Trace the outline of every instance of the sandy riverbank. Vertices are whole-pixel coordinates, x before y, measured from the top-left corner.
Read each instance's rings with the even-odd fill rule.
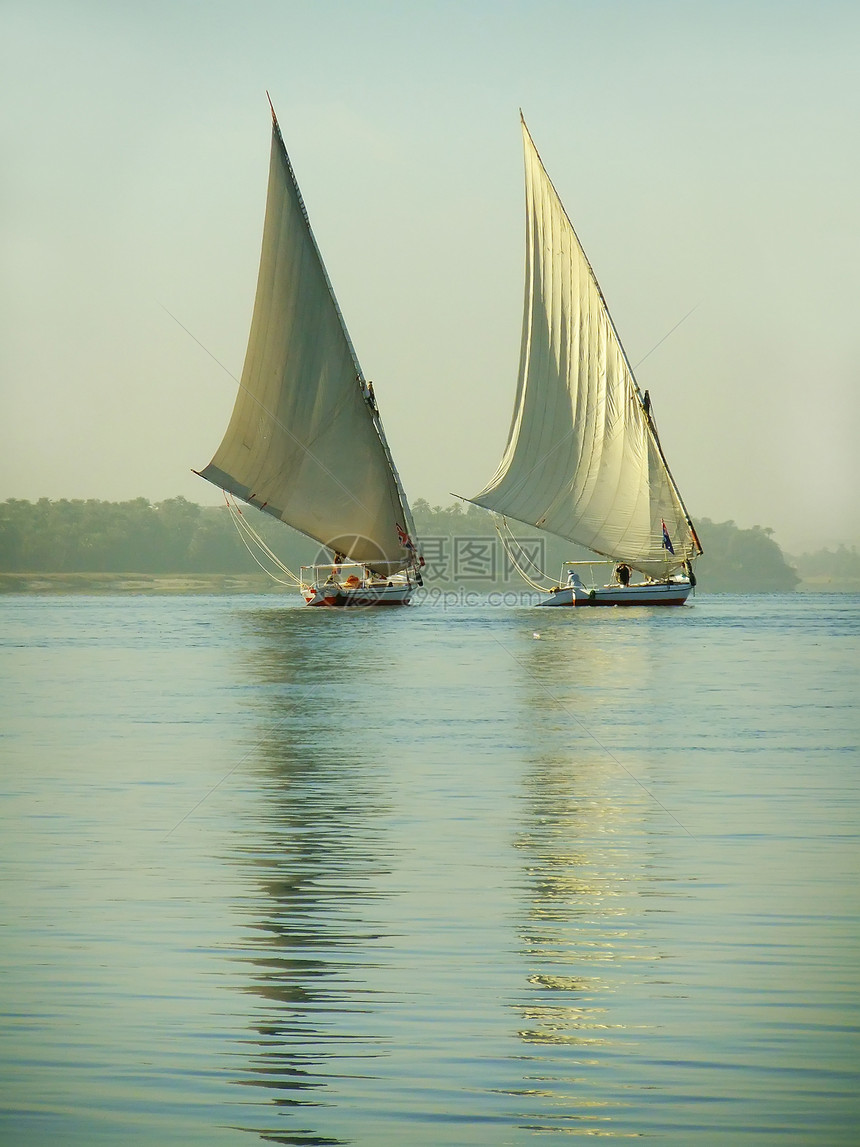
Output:
[[[291,591],[277,584],[264,574],[149,574],[127,573],[0,573],[0,593],[14,593],[113,594],[122,593],[145,594],[213,594],[280,593]]]

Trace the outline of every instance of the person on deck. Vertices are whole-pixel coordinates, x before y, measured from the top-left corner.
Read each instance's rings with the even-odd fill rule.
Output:
[[[575,570],[571,569],[568,574],[567,583],[567,587],[584,588],[580,577]]]
[[[625,588],[629,585],[631,575],[631,571],[629,566],[621,562],[617,567],[615,572],[618,583]]]

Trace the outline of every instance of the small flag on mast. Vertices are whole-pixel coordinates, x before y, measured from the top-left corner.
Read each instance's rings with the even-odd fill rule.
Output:
[[[399,543],[405,548],[409,549],[410,551],[415,552],[415,546],[408,534],[400,525],[399,523],[395,523],[397,531]]]
[[[661,519],[662,533],[662,546],[672,554],[675,553],[665,521]]]

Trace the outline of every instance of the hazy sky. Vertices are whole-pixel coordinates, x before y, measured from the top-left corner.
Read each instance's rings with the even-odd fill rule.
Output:
[[[373,379],[389,439],[409,497],[448,504],[450,491],[473,495],[494,472],[506,440],[516,381],[523,291],[524,217],[519,107],[599,278],[630,360],[651,393],[664,447],[692,516],[771,526],[788,550],[860,539],[860,214],[860,6],[855,1],[652,0],[400,0],[139,0],[135,2],[0,0],[1,172],[0,189],[0,380],[0,499],[172,497],[214,503],[220,494],[190,472],[210,461],[231,411],[237,385],[209,354],[236,376],[241,369],[254,294],[268,167],[270,90],[317,237],[365,374]],[[696,310],[649,356],[649,352],[693,306]]]

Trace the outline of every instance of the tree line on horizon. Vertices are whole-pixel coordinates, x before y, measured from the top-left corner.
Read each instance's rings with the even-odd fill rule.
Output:
[[[59,573],[246,574],[259,571],[239,536],[226,507],[201,506],[180,496],[153,504],[143,497],[121,502],[89,500],[10,499],[0,505],[0,573]],[[413,508],[416,530],[426,559],[426,582],[444,584],[470,583],[477,590],[508,582],[515,588],[523,587],[495,535],[491,517],[473,505],[433,506],[419,498]],[[696,565],[700,589],[713,592],[778,592],[794,590],[800,579],[767,528],[740,529],[734,522],[715,523],[703,518],[696,524],[706,554]],[[289,568],[326,560],[318,544],[251,507],[241,507],[260,534]],[[541,566],[553,578],[566,560],[589,560],[593,555],[543,531],[512,524],[514,534],[522,541],[523,562]],[[860,561],[857,552],[841,550],[835,559],[844,567]]]

